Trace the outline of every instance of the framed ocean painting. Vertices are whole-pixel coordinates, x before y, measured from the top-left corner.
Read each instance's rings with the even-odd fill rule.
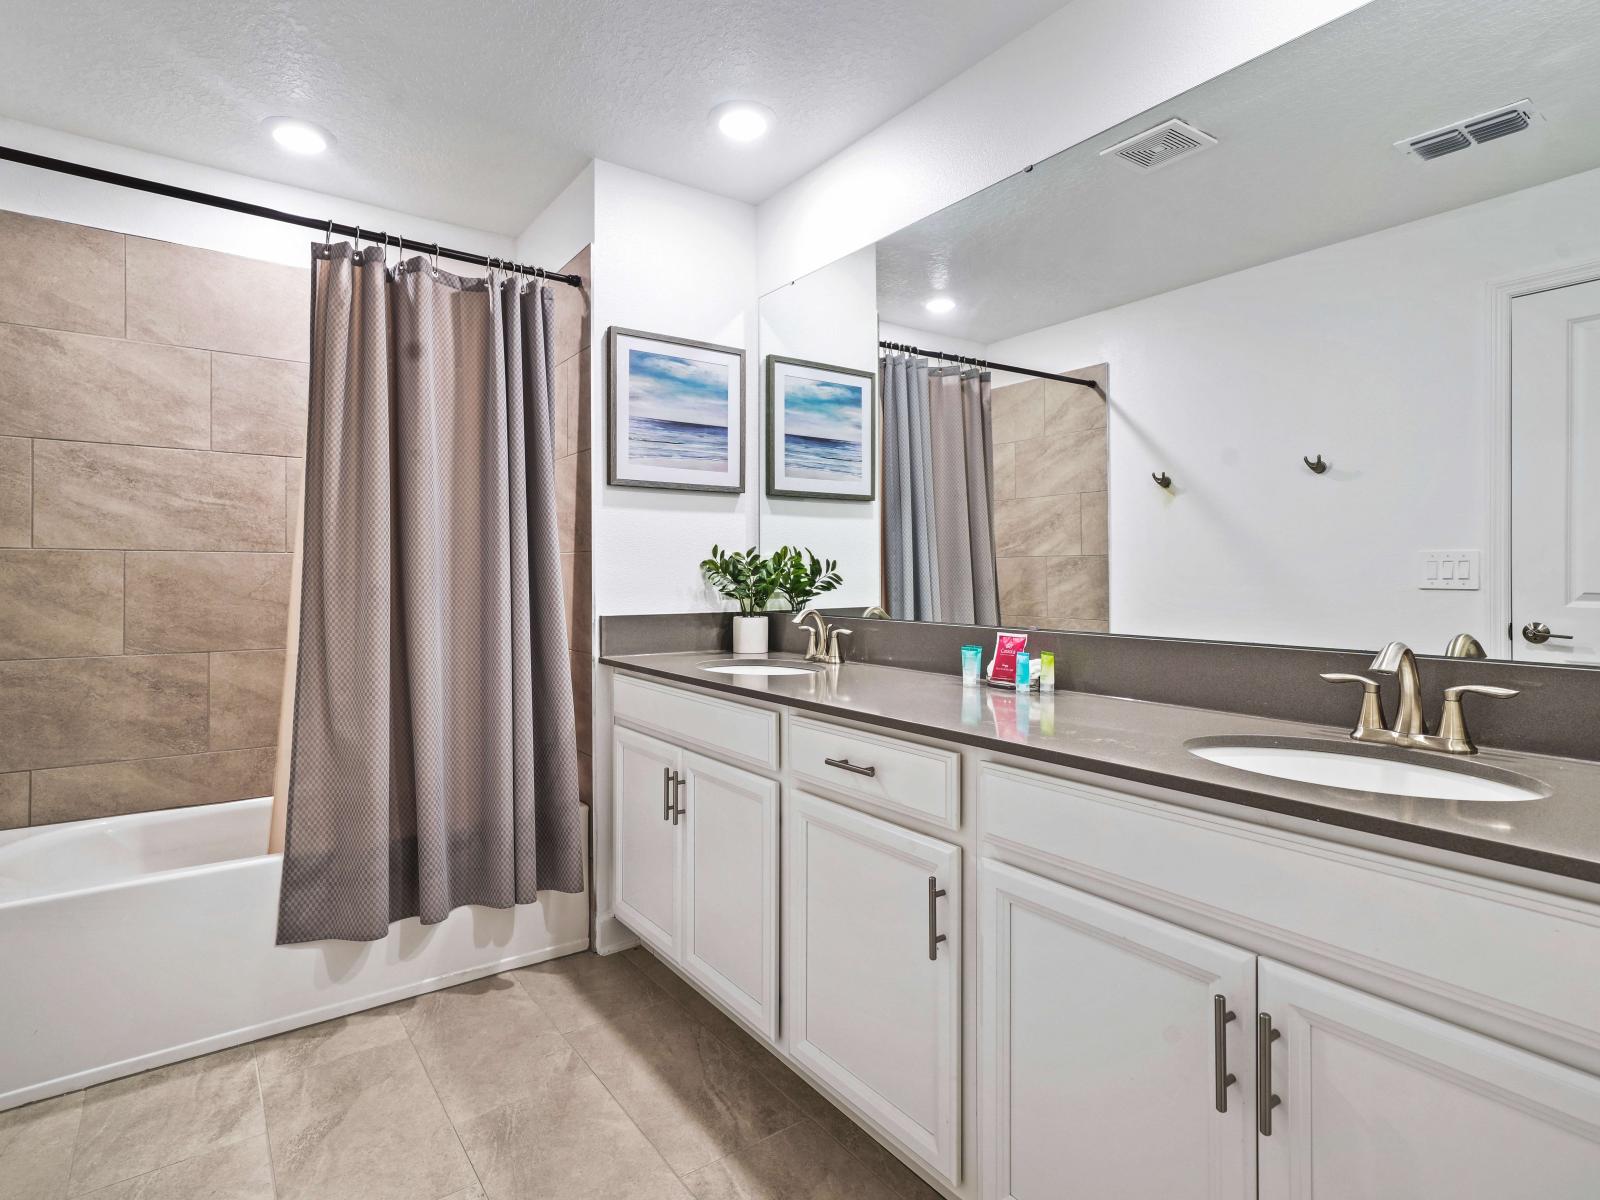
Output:
[[[744,491],[744,350],[614,327],[608,330],[609,465],[608,483],[621,486],[738,493]]]
[[[769,355],[767,359],[767,492],[768,496],[873,500],[876,462],[875,377],[871,372]]]

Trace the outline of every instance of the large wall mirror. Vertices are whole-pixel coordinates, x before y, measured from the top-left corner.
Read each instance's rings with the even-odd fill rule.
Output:
[[[897,618],[1363,649],[1400,637],[1419,650],[1570,664],[1600,664],[1600,6],[1590,0],[1456,0],[1449,5],[1381,0],[763,298],[761,352],[879,371],[881,478],[871,502],[768,500],[762,544],[809,542],[842,558],[858,586],[838,603],[881,603]]]

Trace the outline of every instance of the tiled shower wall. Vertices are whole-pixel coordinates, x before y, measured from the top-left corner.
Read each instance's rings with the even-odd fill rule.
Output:
[[[1037,379],[995,388],[992,394],[995,452],[996,546],[1002,624],[1097,632],[1109,628],[1107,489],[1107,413],[1105,397],[1089,387]],[[1103,364],[1093,368],[1063,372],[1095,380],[1109,391],[1109,369]]]
[[[0,828],[232,800],[271,792],[286,630],[293,516],[302,474],[309,295],[308,270],[0,211]],[[587,438],[576,433],[587,304],[558,294],[557,446],[561,461],[564,566],[585,616],[568,627],[582,632],[581,747],[587,752]]]
[[[590,252],[587,247],[559,270],[580,275],[587,284],[582,290],[555,284],[556,318],[553,356],[556,360],[555,447],[558,458],[558,506],[569,650],[576,712],[581,792],[586,804],[592,795],[592,559],[590,505],[590,301],[591,297]]]

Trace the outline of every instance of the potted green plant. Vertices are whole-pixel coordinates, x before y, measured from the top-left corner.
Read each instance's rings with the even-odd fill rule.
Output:
[[[733,647],[735,653],[766,653],[768,646],[767,608],[778,589],[778,579],[771,560],[764,558],[755,546],[745,551],[724,551],[714,544],[709,556],[700,563],[706,579],[719,594],[739,604],[739,612],[733,619]]]
[[[843,583],[835,560],[820,560],[811,550],[785,546],[776,551],[771,560],[776,582],[776,589],[789,603],[792,611],[798,611],[804,608],[818,595],[838,588]]]

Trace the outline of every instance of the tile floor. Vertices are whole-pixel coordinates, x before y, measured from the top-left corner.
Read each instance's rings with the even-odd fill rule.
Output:
[[[851,1121],[648,953],[636,950],[603,959],[588,953],[540,964],[0,1113],[0,1200],[444,1200],[937,1200],[936,1194]]]

